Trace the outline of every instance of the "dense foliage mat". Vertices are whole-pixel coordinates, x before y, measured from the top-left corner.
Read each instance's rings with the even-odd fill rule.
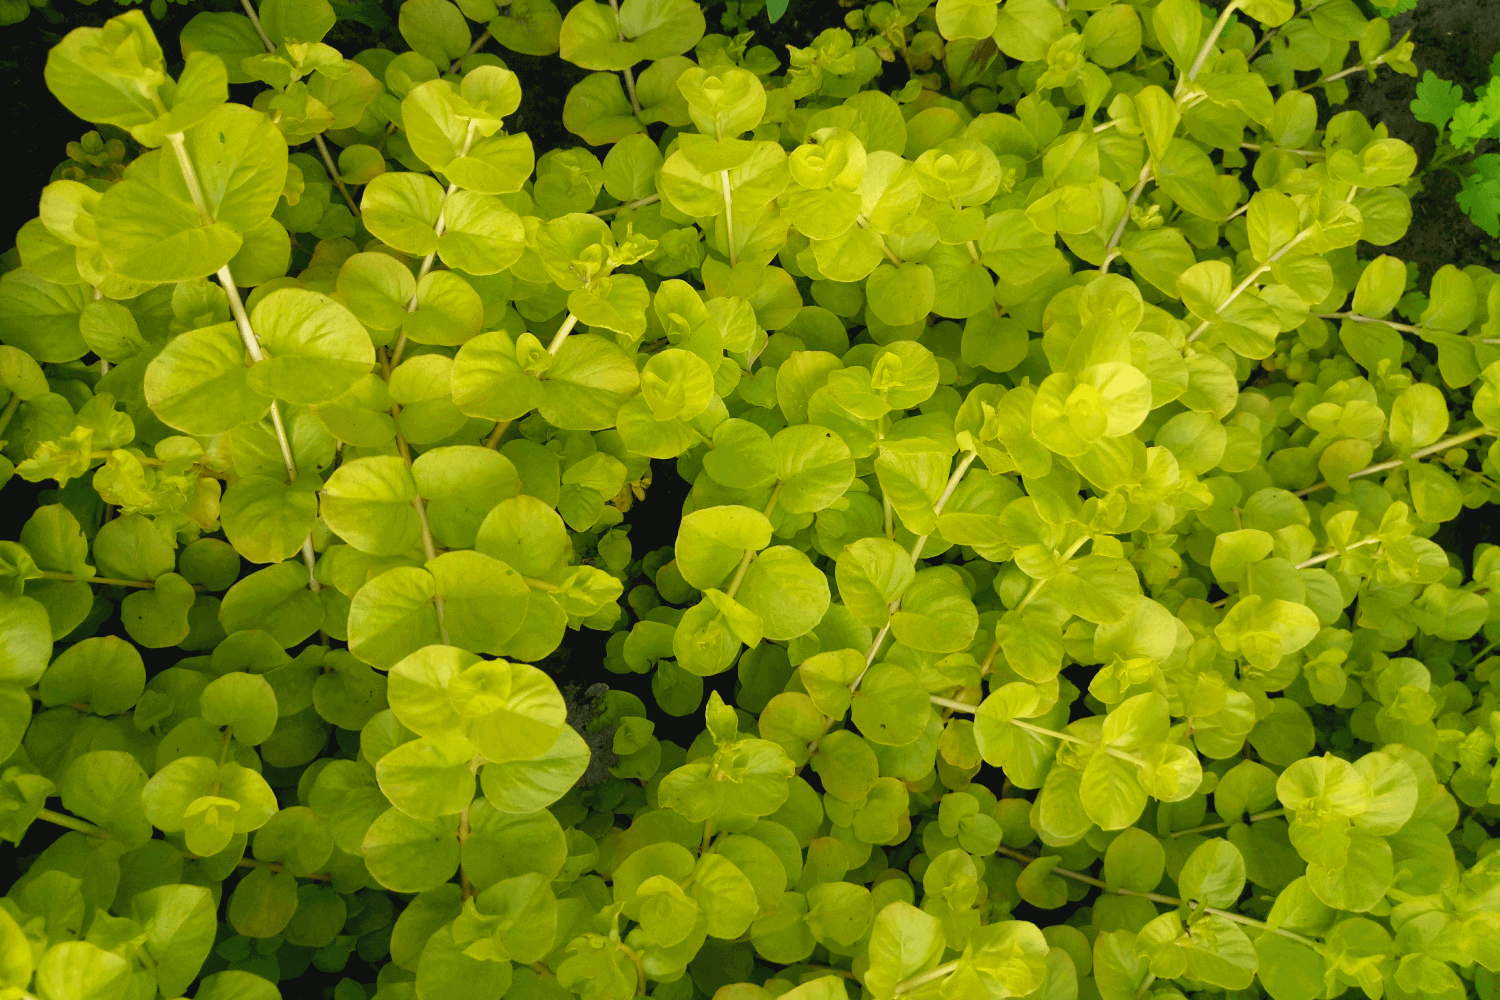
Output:
[[[949,0],[870,4],[786,56],[711,33],[693,0],[405,2],[398,23],[411,51],[342,53],[323,42],[336,17],[324,0],[273,0],[191,20],[172,64],[140,10],[73,32],[49,54],[46,84],[70,111],[96,125],[46,188],[0,283],[3,472],[47,487],[0,558],[0,835],[40,849],[0,905],[0,996],[52,1000],[260,1000],[323,990],[340,1000],[694,999],[1130,1000],[1230,993],[1278,1000],[1495,997],[1500,991],[1500,868],[1494,850],[1500,548],[1443,548],[1464,519],[1494,517],[1500,450],[1500,277],[1479,267],[1421,275],[1378,250],[1407,231],[1414,151],[1338,105],[1352,73],[1411,72],[1410,46],[1348,1],[1233,0],[1213,15],[1193,0]],[[567,95],[563,123],[589,146],[544,151],[504,127],[523,85],[485,43],[590,71]],[[637,552],[622,517],[649,489],[653,459],[690,484],[673,547]],[[607,669],[648,679],[654,705],[617,690],[562,691],[548,668],[590,633]],[[910,71],[892,94],[880,90],[885,65]],[[702,719],[680,743],[656,725]]]

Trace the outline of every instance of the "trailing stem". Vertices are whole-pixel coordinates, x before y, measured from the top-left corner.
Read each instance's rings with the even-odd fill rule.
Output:
[[[445,204],[457,190],[457,183],[450,183],[444,194],[433,229],[436,236],[440,239],[446,231]],[[399,364],[408,341],[407,336],[403,329],[392,352],[389,364],[393,368]],[[477,120],[471,120],[468,125],[465,138],[459,153],[460,157],[467,156],[477,132]],[[431,270],[436,260],[436,249],[425,256],[416,276],[418,286]],[[406,313],[415,313],[419,306],[419,293],[415,290],[406,307]]]
[[[639,116],[642,110],[637,95],[633,72],[630,67],[626,67],[622,72],[625,88],[634,113]],[[617,29],[617,39],[621,42],[625,41],[623,30],[619,22],[619,7],[618,0],[609,0],[614,12]]]
[[[556,356],[578,322],[578,317],[570,311],[550,342],[547,349],[549,354]]]
[[[260,362],[265,357],[251,324],[229,265],[225,264],[215,274],[226,294],[234,320],[252,364]],[[206,225],[212,225],[215,221],[209,211],[196,170],[189,155],[181,131],[167,134],[167,142],[171,147],[201,221]],[[293,453],[277,401],[272,399],[269,409],[273,426],[287,473],[289,482],[297,480],[298,472]],[[315,594],[322,589],[315,577],[316,558],[309,533],[303,541],[301,551],[308,574],[308,587]]]
[[[1104,275],[1108,273],[1111,262],[1117,254],[1117,248],[1122,238],[1134,207],[1137,203],[1146,185],[1154,175],[1149,161],[1142,169],[1138,182],[1129,195],[1122,217],[1105,248],[1104,259],[1100,267],[1100,274]]]
[[[313,140],[329,173],[331,179],[338,189],[351,213],[356,219],[361,215],[357,201],[351,195],[344,182],[323,136],[320,132],[314,136]],[[268,53],[274,53],[275,47],[265,32],[257,13],[249,0],[241,0],[242,6]]]
[[[156,589],[156,581],[134,580],[101,577],[97,576],[88,578],[82,578],[70,572],[52,571],[41,571],[39,578],[67,582],[82,582],[107,586],[121,586],[144,589]],[[200,585],[193,585],[194,592],[204,592],[205,588]]]
[[[1312,229],[1307,229],[1300,232],[1279,249],[1268,257],[1266,261],[1244,278],[1240,284],[1230,291],[1224,300],[1215,306],[1215,314],[1219,313],[1253,285],[1256,279],[1270,270],[1279,259],[1311,235]],[[1213,321],[1205,319],[1186,340],[1191,344],[1212,325]]]
[[[1179,907],[1191,904],[1195,901],[1158,894],[1111,887],[1104,881],[1076,872],[1060,868],[1052,868],[1051,874],[1075,880],[1119,895],[1140,897],[1150,901]],[[1222,909],[1200,905],[1195,912],[1216,915],[1242,925],[1258,927],[1303,944],[1321,953],[1321,944],[1315,940],[1278,927],[1272,928],[1264,921]],[[1027,863],[1038,861],[1037,857],[1002,845],[996,852]]]
[[[977,457],[977,452],[970,451],[964,455],[951,475],[942,493],[934,505],[934,518],[940,515],[961,481]],[[867,652],[865,669],[850,683],[850,693],[857,692],[860,684],[873,663],[884,640],[890,630],[889,619],[876,635]],[[918,537],[913,544],[910,556],[914,567],[920,559],[922,550],[930,535],[925,534]],[[894,614],[901,604],[899,598],[889,606],[889,613]],[[890,510],[887,500],[886,511]]]
[[[1479,437],[1496,432],[1486,427],[1481,427],[1445,439],[1427,447],[1413,451],[1409,457],[1410,460],[1419,460],[1460,445]],[[1370,465],[1349,475],[1349,479],[1359,478],[1398,468],[1404,464],[1405,459],[1392,459]],[[1331,487],[1326,480],[1309,487],[1295,491],[1295,495],[1301,497],[1309,495],[1321,489]]]
[[[1208,37],[1201,47],[1191,67],[1185,77],[1185,81],[1189,83],[1193,82],[1231,18],[1241,6],[1243,0],[1232,0],[1225,7],[1216,22]]]

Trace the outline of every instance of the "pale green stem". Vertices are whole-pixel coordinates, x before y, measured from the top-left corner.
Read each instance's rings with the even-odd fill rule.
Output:
[[[589,213],[598,217],[608,216],[623,210],[631,210],[658,202],[660,198],[660,194],[654,194],[618,205]]]
[[[449,73],[456,73],[460,71],[462,59],[479,51],[491,36],[489,30],[485,29],[475,40],[468,49],[464,56],[454,60],[450,66]]]
[[[484,443],[484,447],[493,450],[497,448],[500,440],[510,425],[512,421],[508,420],[498,422],[489,436]]]
[[[81,578],[72,573],[56,571],[41,571],[39,578],[67,582],[83,582],[108,586],[122,586],[146,589],[155,589],[156,585],[154,581],[144,581],[99,577]],[[193,585],[193,589],[198,592],[203,592],[205,588],[200,585]]]
[[[447,200],[458,190],[456,183],[450,183],[444,194],[433,229],[436,237],[440,239],[446,231],[445,209]],[[408,342],[407,336],[403,328],[393,349],[389,365],[393,368],[398,365]],[[462,157],[467,156],[477,133],[478,120],[470,120],[464,141],[458,155]],[[419,284],[432,269],[436,258],[436,249],[425,256],[415,279]],[[418,310],[418,294],[415,290],[406,307],[408,314]]]
[[[626,67],[622,73],[627,94],[634,113],[638,116],[642,113],[642,108],[638,100],[633,72],[630,67]],[[622,42],[626,40],[619,22],[619,7],[618,0],[609,0],[615,15],[618,41]]]
[[[1298,88],[1293,92],[1302,92],[1322,84],[1340,79],[1351,75],[1367,68],[1363,62],[1342,71],[1326,76]],[[1378,57],[1369,67],[1369,69],[1384,63],[1383,57]]]
[[[1050,873],[1078,881],[1124,896],[1133,896],[1168,905],[1181,907],[1191,901],[1155,893],[1141,892],[1107,886],[1106,882],[1080,873],[1060,868],[1053,868]],[[1263,929],[1302,943],[1321,953],[1321,946],[1317,941],[1281,928],[1272,928],[1264,921],[1213,907],[1204,907],[1203,912],[1214,914],[1234,922]],[[1027,863],[1038,859],[1034,856],[1001,845],[996,852]]]
[[[1186,77],[1186,82],[1192,82],[1196,77],[1222,33],[1225,29],[1230,19],[1241,6],[1242,0],[1232,0],[1225,7],[1199,52]]]
[[[1069,734],[1035,725],[1018,719],[1010,719],[1011,724],[1028,731],[1041,735],[1089,747],[1101,748],[1099,743]],[[975,713],[980,705],[929,695],[929,702],[956,711]],[[1113,747],[1103,746],[1102,748],[1111,756],[1139,765],[1144,764],[1144,760],[1139,756]]]
[[[1023,611],[1040,593],[1050,578],[1044,578],[1034,582],[1030,589],[1015,609],[1016,613]],[[1073,542],[1063,556],[1062,560],[1065,565],[1079,549],[1090,540],[1091,536],[1085,535]]]
[[[330,177],[339,190],[351,212],[357,219],[360,215],[358,204],[347,189],[323,136],[320,132],[314,136],[314,141],[328,170]],[[255,9],[249,0],[241,0],[243,9],[254,27],[268,53],[274,53],[275,47],[265,32]]]
[[[1409,457],[1413,460],[1419,460],[1457,446],[1484,435],[1496,433],[1488,427],[1481,427],[1440,441],[1430,446],[1412,452]],[[1350,474],[1349,479],[1359,478],[1398,468],[1404,464],[1404,459],[1393,459],[1374,464]],[[1306,496],[1321,489],[1329,487],[1329,483],[1325,481],[1294,492],[1298,497]]]
[[[876,233],[877,237],[880,241],[883,252],[893,265],[900,267],[903,261],[885,245],[882,233]],[[856,216],[856,223],[862,228],[867,230],[871,228],[869,222],[863,215]]]
[[[43,808],[38,813],[36,818],[101,839],[107,839],[111,836],[109,832],[99,827],[68,815]]]
[[[940,515],[961,481],[977,457],[977,451],[966,452],[950,476],[942,493],[934,505],[934,518]],[[890,629],[889,620],[881,629],[874,639],[867,652],[865,669],[849,684],[851,693],[857,692],[861,683],[874,661],[880,647]],[[930,535],[923,534],[916,539],[911,550],[911,562],[914,567],[920,559],[920,553]],[[899,608],[901,603],[899,598],[888,606],[888,614],[894,614]],[[884,498],[887,512],[891,510],[888,498]]]
[[[1349,545],[1342,551],[1337,550],[1314,557],[1297,564],[1294,568],[1299,569],[1309,568],[1331,560],[1352,549],[1379,543],[1380,539],[1371,537]]]
[[[1399,323],[1389,320],[1366,316],[1350,312],[1342,313],[1317,313],[1311,314],[1318,318],[1347,320],[1352,322],[1381,324],[1403,332],[1420,333],[1422,329],[1420,326]]]
[[[1178,838],[1188,835],[1228,828],[1234,824],[1226,822],[1219,822],[1170,833],[1170,838]],[[1278,809],[1250,815],[1248,818],[1250,822],[1257,822],[1264,819],[1284,816],[1288,810]]]
[[[570,311],[548,346],[548,353],[555,356],[560,350],[567,338],[578,323],[578,317]]]
[[[947,976],[957,969],[959,963],[957,959],[940,965],[933,969],[898,983],[895,988],[895,995],[898,996],[910,992],[927,983]]]
[[[1116,249],[1122,238],[1126,227],[1130,219],[1132,210],[1137,203],[1146,185],[1154,175],[1149,159],[1141,172],[1137,183],[1129,195],[1123,214],[1105,249],[1103,262],[1100,267],[1100,274],[1104,275],[1108,273],[1111,262],[1117,254]]]
[[[1259,276],[1271,270],[1274,263],[1312,234],[1312,230],[1308,229],[1300,232],[1279,250],[1269,256],[1267,261],[1254,270],[1219,303],[1215,306],[1215,314],[1219,313],[1236,299],[1252,285]],[[1188,343],[1192,343],[1213,324],[1211,320],[1204,320],[1187,339]]]
[[[237,863],[237,867],[250,868],[266,868],[274,872],[280,873],[286,870],[284,864],[277,862],[266,862],[242,857]],[[325,873],[300,874],[295,877],[326,881],[331,880],[332,876]]]
[[[757,553],[753,550],[746,550],[743,556],[734,576],[725,593],[730,599],[734,598],[746,575],[750,565],[754,560]],[[768,503],[762,512],[768,519],[777,505],[784,483],[778,480]]]
[[[1326,157],[1326,153],[1315,150],[1293,149],[1285,149],[1282,151],[1309,158],[1318,159],[1322,159]],[[1261,152],[1263,148],[1261,144],[1251,143],[1242,143],[1240,148],[1256,152]]]
[[[735,245],[733,220],[732,193],[727,170],[720,170],[720,177],[721,187],[725,205],[726,238],[731,268],[737,265],[737,250]]]
[[[0,411],[0,434],[3,434],[18,408],[21,401],[19,396],[13,392],[10,399],[5,406],[3,411]]]
[[[471,834],[471,823],[470,812],[472,802],[461,809],[457,834],[458,841],[461,847]],[[465,899],[471,898],[475,894],[466,870],[460,865],[460,877],[462,894]],[[483,755],[477,754],[470,760],[468,767],[472,774],[476,775],[485,762]]]
[[[264,357],[230,269],[227,263],[217,271],[217,277],[226,294],[234,320],[252,364],[261,362]],[[191,198],[205,227],[214,224],[215,220],[210,212],[193,163],[187,151],[182,132],[168,133],[166,138],[173,151]],[[298,473],[293,453],[277,401],[272,399],[269,410],[289,481],[295,481]],[[309,534],[302,543],[301,550],[309,576],[308,587],[315,594],[322,588],[315,578],[316,558]]]

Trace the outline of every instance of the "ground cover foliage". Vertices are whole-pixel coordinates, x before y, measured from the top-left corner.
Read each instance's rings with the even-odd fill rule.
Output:
[[[1039,0],[874,3],[785,55],[712,33],[692,0],[579,3],[408,0],[398,22],[410,50],[342,53],[323,42],[336,17],[321,0],[279,0],[192,19],[172,60],[139,10],[70,34],[48,57],[47,86],[95,132],[47,188],[0,282],[3,472],[49,486],[14,542],[0,543],[0,834],[17,843],[56,830],[0,904],[0,991],[50,1000],[258,1000],[309,991],[309,970],[338,975],[335,999],[550,998],[1076,1000],[1230,994],[1291,999],[1495,995],[1500,876],[1491,847],[1500,549],[1447,552],[1431,539],[1466,510],[1490,510],[1500,469],[1500,277],[1477,266],[1420,275],[1378,250],[1406,232],[1415,153],[1340,104],[1350,75],[1413,71],[1409,45],[1347,0],[1140,4]],[[584,144],[542,153],[504,126],[526,84],[503,65],[508,53],[556,57],[590,72],[569,92],[562,121]],[[622,517],[649,489],[653,459],[690,484],[673,546],[638,552]],[[565,693],[543,666],[592,634],[608,670],[649,680],[653,705],[622,691]],[[703,721],[686,747],[655,733],[662,716]],[[876,85],[894,61],[912,74],[893,94]],[[149,676],[141,649],[180,656]]]

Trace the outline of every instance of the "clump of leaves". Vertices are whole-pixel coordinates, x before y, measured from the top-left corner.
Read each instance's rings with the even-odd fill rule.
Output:
[[[402,4],[403,51],[339,52],[324,41],[338,16],[323,0],[272,0],[192,20],[172,67],[140,11],[70,34],[50,55],[46,82],[71,112],[132,142],[84,141],[16,239],[19,265],[0,278],[1,472],[50,486],[0,558],[0,836],[60,830],[0,903],[0,989],[49,998],[276,998],[309,969],[339,974],[335,1000],[487,998],[895,1000],[1132,1000],[1258,989],[1276,1000],[1495,993],[1495,775],[1500,548],[1447,552],[1431,539],[1472,510],[1491,512],[1500,465],[1500,276],[1445,266],[1422,286],[1398,259],[1356,255],[1404,235],[1416,154],[1353,111],[1320,118],[1314,87],[1336,106],[1353,72],[1413,71],[1409,45],[1348,1],[1233,0],[1213,15],[1191,0],[946,0],[872,4],[785,55],[712,33],[692,0]],[[559,56],[590,73],[568,93],[563,120],[588,146],[541,151],[507,127],[523,85],[470,22],[511,52]],[[591,687],[585,712],[538,665],[583,629],[607,633],[605,668],[649,676],[654,703]],[[636,553],[621,514],[646,489],[651,460],[672,460],[690,487],[673,546]],[[656,722],[701,714],[705,728],[682,746]],[[898,59],[912,76],[893,97],[872,85]]]
[[[1466,101],[1462,86],[1442,80],[1429,70],[1417,87],[1417,99],[1410,103],[1417,120],[1433,125],[1439,132],[1435,154],[1422,172],[1445,168],[1455,171],[1462,180],[1462,188],[1456,197],[1457,202],[1473,222],[1492,237],[1500,237],[1500,153],[1489,152],[1473,156],[1480,143],[1500,137],[1500,52],[1492,60],[1490,82],[1477,88],[1475,101]]]

